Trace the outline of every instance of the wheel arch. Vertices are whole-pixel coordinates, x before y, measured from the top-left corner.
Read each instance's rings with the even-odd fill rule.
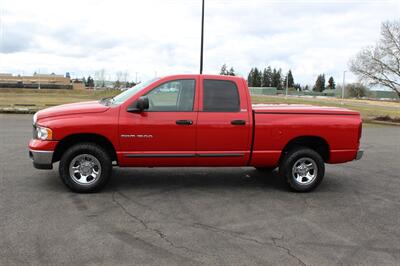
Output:
[[[311,149],[315,151],[323,158],[324,162],[328,162],[329,161],[330,153],[330,148],[328,142],[323,138],[319,136],[297,136],[289,141],[283,148],[280,160],[281,161],[283,157],[284,156],[291,150],[297,147],[306,147]]]
[[[76,144],[81,143],[93,143],[98,145],[105,149],[112,159],[112,161],[118,161],[116,151],[114,146],[110,140],[106,137],[102,135],[93,133],[78,133],[76,134],[68,135],[61,140],[57,145],[54,152],[53,157],[53,163],[59,161],[62,155],[67,149]]]

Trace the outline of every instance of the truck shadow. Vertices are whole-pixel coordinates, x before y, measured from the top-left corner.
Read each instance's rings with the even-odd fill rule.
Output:
[[[130,190],[141,190],[158,188],[163,189],[170,187],[179,187],[191,189],[230,189],[242,189],[246,190],[253,189],[259,190],[260,188],[265,189],[288,191],[286,186],[276,171],[270,172],[262,172],[250,167],[248,168],[141,168],[131,169],[114,168],[112,178],[104,190],[107,191],[119,189]]]

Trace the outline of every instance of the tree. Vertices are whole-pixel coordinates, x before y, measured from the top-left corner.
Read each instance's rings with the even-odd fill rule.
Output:
[[[294,80],[291,70],[289,70],[287,76],[285,78],[285,87],[286,85],[286,81],[287,83],[289,88],[293,88],[294,86]],[[287,78],[287,82],[286,80]]]
[[[318,75],[317,79],[313,88],[313,91],[318,92],[322,92],[325,88],[325,75],[323,74],[319,75]]]
[[[252,79],[254,88],[255,87],[261,87],[262,74],[261,71],[258,70],[257,67],[255,67],[253,72]]]
[[[94,81],[92,77],[90,76],[89,75],[86,83],[86,87],[93,88],[94,86]]]
[[[297,83],[293,85],[293,89],[294,87],[296,91],[301,91],[302,89],[300,84],[298,83]]]
[[[232,66],[229,70],[228,75],[233,76],[235,76],[235,72]]]
[[[227,65],[225,64],[223,64],[220,71],[220,75],[228,75]]]
[[[358,76],[360,80],[372,85],[379,85],[387,87],[396,92],[400,98],[400,20],[393,21],[388,21],[381,24],[381,38],[374,47],[368,47],[359,52],[350,62],[350,68],[352,72]]]
[[[268,83],[267,82],[268,87],[272,87],[272,70],[270,66],[268,66],[267,69]]]
[[[335,82],[332,76],[331,76],[328,81],[328,84],[327,89],[334,90],[335,90],[336,86]]]
[[[282,82],[281,73],[281,69],[277,70],[274,68],[272,72],[271,82],[271,86],[274,87],[276,87],[278,89],[282,89]]]
[[[359,83],[350,83],[345,86],[345,90],[347,98],[348,97],[359,98],[364,97],[368,95],[368,90],[363,84]]]
[[[235,71],[233,67],[230,67],[229,71],[228,68],[226,64],[223,64],[220,71],[220,75],[226,75],[233,76],[237,75],[235,73]]]
[[[254,68],[252,68],[249,73],[248,75],[247,82],[249,87],[253,87],[253,82]]]
[[[269,65],[267,69],[264,68],[262,76],[262,87],[271,87],[272,85],[271,86],[272,80],[272,73],[271,68]]]

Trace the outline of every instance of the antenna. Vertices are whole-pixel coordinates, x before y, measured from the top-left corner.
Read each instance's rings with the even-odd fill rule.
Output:
[[[200,74],[202,74],[203,70],[203,50],[204,34],[204,0],[202,0],[202,10],[201,33],[201,44],[200,61]]]

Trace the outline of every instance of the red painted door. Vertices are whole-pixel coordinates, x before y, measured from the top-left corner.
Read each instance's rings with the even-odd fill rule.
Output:
[[[239,88],[242,84],[239,82],[214,79],[205,77],[201,82],[200,97],[200,108],[197,121],[197,134],[196,141],[197,145],[198,163],[201,166],[243,166],[247,164],[249,157],[251,141],[251,126],[249,114],[247,107],[247,99],[245,94]]]
[[[139,113],[131,113],[127,112],[120,115],[120,145],[123,156],[124,166],[192,166],[196,164],[196,151],[195,142],[197,118],[197,112],[195,112],[196,94],[196,78],[191,79],[181,79],[164,82],[148,92],[144,95],[149,99],[149,109]],[[125,111],[121,109],[121,113]]]

